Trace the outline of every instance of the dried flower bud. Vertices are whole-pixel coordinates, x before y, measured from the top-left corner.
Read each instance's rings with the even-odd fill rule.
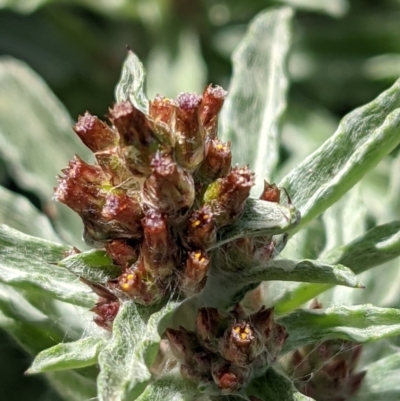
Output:
[[[127,268],[133,265],[138,259],[139,253],[139,249],[136,243],[128,240],[117,239],[107,242],[105,246],[107,253],[112,259],[115,264],[124,268]]]
[[[231,318],[225,313],[215,308],[200,308],[198,311],[196,321],[196,333],[200,341],[205,348],[213,352],[218,352],[220,338],[222,337],[224,333],[231,321]]]
[[[250,378],[251,374],[251,369],[247,367],[241,367],[230,364],[223,360],[219,360],[213,364],[212,369],[212,376],[214,381],[221,391],[222,395],[232,394],[238,391],[247,384]]]
[[[199,250],[194,252],[189,252],[183,271],[180,286],[181,291],[186,295],[189,296],[200,291],[204,286],[206,282],[206,277],[210,264],[210,260],[208,256],[204,251]]]
[[[155,99],[151,103],[150,101],[149,114],[150,118],[154,121],[155,127],[160,129],[162,126],[164,134],[162,138],[166,138],[164,142],[174,148],[176,139],[171,131],[174,131],[175,127],[176,112],[178,105],[175,101],[165,98],[161,96],[157,95]]]
[[[119,103],[115,104],[112,110],[110,110],[110,118],[117,130],[120,136],[120,141],[121,149],[127,165],[132,174],[139,177],[150,175],[150,164],[151,160],[159,146],[159,142],[154,134],[152,124],[144,114],[133,106],[129,101]]]
[[[254,184],[254,173],[251,172],[248,167],[242,167],[236,166],[231,171],[226,178],[219,179],[208,186],[204,196],[205,203],[210,205],[212,210],[216,216],[217,225],[220,227],[231,223],[240,217],[246,200],[248,198],[251,188]]]
[[[230,143],[224,143],[217,139],[208,139],[206,142],[206,153],[205,158],[199,168],[196,172],[196,177],[203,182],[207,184],[216,179],[226,177],[230,170],[231,166],[232,156],[230,148]]]
[[[145,270],[160,278],[163,278],[173,273],[176,263],[177,252],[176,245],[172,240],[169,231],[166,220],[159,212],[150,209],[142,220],[144,236],[141,248],[141,253]]]
[[[200,209],[193,212],[188,221],[187,226],[185,241],[190,247],[195,248],[206,249],[212,245],[216,240],[216,228],[214,220],[213,215],[209,206],[205,205]]]
[[[90,113],[86,112],[84,116],[80,116],[77,123],[73,128],[75,132],[86,146],[94,153],[116,146],[118,139],[118,134],[96,116],[91,115]]]
[[[262,193],[260,197],[261,200],[278,203],[280,202],[280,194],[281,192],[279,188],[274,184],[270,184],[266,181],[264,181],[264,188]]]
[[[193,178],[187,171],[178,166],[169,153],[157,152],[151,163],[152,173],[144,183],[142,191],[142,198],[147,207],[156,210],[170,217],[170,221],[176,219],[185,215],[194,202],[195,195]]]
[[[216,137],[218,125],[218,114],[221,109],[227,93],[224,89],[219,86],[212,87],[212,84],[206,87],[203,93],[202,100],[199,109],[199,116],[200,122],[203,127],[208,135],[213,139]]]
[[[195,94],[187,93],[182,93],[177,97],[177,102],[179,106],[176,110],[175,135],[176,136],[175,153],[177,162],[183,167],[193,171],[204,159],[204,144],[205,138],[203,134],[200,130],[198,112],[199,114],[199,106],[201,101],[201,97]]]
[[[258,334],[249,322],[242,321],[233,325],[226,331],[222,343],[221,341],[220,353],[225,359],[235,365],[244,367],[248,366],[254,362],[264,349],[264,346],[260,339]]]

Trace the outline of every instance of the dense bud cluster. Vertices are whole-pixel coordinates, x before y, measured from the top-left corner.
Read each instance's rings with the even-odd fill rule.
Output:
[[[355,373],[356,367],[362,352],[362,346],[352,341],[340,340],[328,340],[317,344],[313,344],[296,350],[291,357],[289,364],[289,372],[294,381],[295,385],[301,393],[318,401],[347,401],[357,393],[367,372],[363,371]],[[315,301],[311,306],[312,309],[319,309],[323,306]]]
[[[181,373],[185,377],[200,384],[215,383],[223,395],[235,393],[247,385],[250,379],[259,371],[263,371],[274,362],[283,345],[287,335],[285,328],[274,321],[272,309],[261,308],[257,313],[247,316],[238,305],[232,312],[226,313],[213,308],[201,308],[198,312],[196,322],[196,332],[190,332],[182,327],[177,330],[167,329],[166,334],[175,357],[181,362]]]
[[[128,101],[117,103],[109,111],[109,125],[88,113],[81,117],[73,129],[86,146],[94,153],[97,163],[92,166],[76,156],[64,170],[54,197],[79,214],[84,222],[84,240],[92,247],[104,249],[121,270],[119,277],[106,283],[97,305],[93,310],[98,316],[95,322],[109,329],[116,313],[118,300],[128,299],[147,305],[157,302],[169,292],[177,290],[182,296],[189,296],[201,290],[205,284],[212,259],[208,249],[215,243],[218,229],[239,219],[254,182],[254,175],[247,167],[231,166],[230,144],[221,142],[217,137],[217,121],[226,93],[222,88],[209,85],[201,96],[189,93],[180,94],[175,101],[158,96],[150,104],[148,114],[142,112]]]

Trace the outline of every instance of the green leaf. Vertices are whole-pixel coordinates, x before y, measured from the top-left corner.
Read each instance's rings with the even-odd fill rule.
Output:
[[[0,226],[0,282],[2,282],[25,290],[29,292],[36,293],[73,304],[87,307],[91,307],[95,301],[95,297],[85,285],[77,280],[75,276],[64,268],[54,265],[64,257],[69,248],[63,245],[55,244],[51,242],[23,234],[4,225]]]
[[[46,372],[45,375],[53,386],[65,401],[74,401],[91,400],[96,399],[96,386],[95,375],[96,371],[91,370],[86,374],[85,370],[91,368],[88,368],[77,371],[72,370],[52,372]]]
[[[358,401],[398,401],[400,398],[400,383],[398,379],[400,376],[400,353],[398,352],[380,360],[365,367],[367,373],[363,381],[360,389],[356,396],[351,400]]]
[[[80,368],[93,365],[97,363],[99,352],[105,347],[105,342],[102,338],[87,337],[74,342],[66,343],[60,343],[39,353],[26,373],[30,374],[34,374],[49,371],[54,371]]]
[[[100,283],[104,283],[110,280],[118,277],[121,273],[121,268],[114,265],[112,259],[105,251],[99,250],[92,250],[69,256],[58,263],[58,265],[66,268],[76,276],[81,276],[92,282]]]
[[[210,249],[218,247],[225,243],[244,237],[255,237],[273,235],[291,231],[300,222],[300,215],[296,208],[292,206],[286,207],[277,203],[254,199],[247,199],[244,210],[239,220],[225,228],[219,230],[219,236],[217,241]]]
[[[400,140],[400,79],[389,89],[383,93],[370,103],[350,113],[342,120],[336,133],[300,165],[286,176],[279,185],[285,187],[291,197],[293,204],[300,209],[302,217],[300,224],[293,230],[292,234],[301,229],[335,202],[359,181],[362,177],[399,144]]]
[[[221,114],[221,139],[232,141],[232,154],[236,163],[249,164],[256,174],[256,185],[253,193],[261,193],[263,186],[263,179],[271,179],[279,158],[279,125],[282,114],[286,107],[286,94],[288,83],[285,67],[286,59],[290,44],[291,38],[290,26],[293,13],[290,8],[281,8],[260,13],[251,23],[246,35],[233,55],[233,76],[226,101]]]
[[[100,372],[98,380],[98,396],[100,401],[120,400],[125,401],[137,398],[144,390],[151,379],[149,368],[155,359],[161,339],[157,331],[157,327],[163,317],[171,313],[177,304],[169,303],[157,312],[153,313],[155,307],[146,307],[130,302],[124,302],[113,324],[113,337],[99,355]]]
[[[168,400],[175,401],[189,401],[198,399],[199,393],[195,384],[183,379],[177,375],[167,375],[149,384],[142,394],[137,399],[137,401],[164,401]]]
[[[356,239],[350,243],[327,252],[324,255],[323,262],[330,264],[342,264],[350,267],[355,274],[359,274],[371,268],[382,264],[400,256],[400,221],[394,222],[375,227],[370,230],[364,235]],[[293,310],[316,296],[329,289],[332,285],[324,284],[301,284],[300,286],[284,294],[275,305],[277,313],[284,313]]]
[[[58,236],[54,231],[50,222],[46,216],[38,211],[26,198],[0,186],[0,224],[6,224],[15,229],[24,233],[52,241],[62,242]]]
[[[4,100],[0,104],[0,155],[7,164],[7,167],[19,186],[35,193],[46,203],[51,199],[56,182],[55,178],[60,171],[76,153],[84,158],[90,155],[89,151],[72,131],[72,123],[65,109],[39,76],[35,73],[23,62],[7,57],[1,57],[0,62],[0,91]],[[82,224],[77,215],[64,206],[57,204],[57,208],[66,239],[79,247],[84,244],[80,242]],[[53,209],[55,205],[47,205]]]
[[[148,113],[149,103],[144,91],[145,85],[145,71],[141,62],[137,56],[131,51],[129,51],[127,58],[124,63],[119,83],[116,87],[115,94],[116,101],[120,102],[129,100],[134,106],[146,114]]]
[[[267,401],[271,400],[278,401],[314,401],[314,400],[298,392],[293,386],[291,380],[282,373],[278,372],[273,368],[267,370],[266,374],[254,379],[247,390],[247,394],[254,396],[262,400]]]
[[[241,276],[242,283],[247,283],[276,280],[287,281],[293,281],[315,283],[328,283],[332,285],[341,285],[358,288],[363,288],[354,273],[348,268],[340,264],[332,265],[327,264],[320,261],[312,260],[297,260],[275,259],[265,264],[256,266],[235,275],[237,281],[237,276]]]
[[[396,336],[400,334],[400,310],[388,308],[379,308],[370,304],[355,306],[337,306],[322,310],[297,310],[279,319],[279,323],[285,326],[289,334],[284,346],[284,353],[305,345],[328,339],[343,339],[350,340],[360,343],[364,343],[392,336]]]

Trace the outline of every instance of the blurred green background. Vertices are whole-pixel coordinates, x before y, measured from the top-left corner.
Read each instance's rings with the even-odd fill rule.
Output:
[[[231,54],[243,35],[250,20],[262,9],[289,4],[297,9],[293,31],[293,44],[288,63],[288,70],[291,82],[288,107],[283,124],[282,159],[294,147],[304,148],[304,155],[317,146],[334,131],[338,121],[345,113],[369,101],[393,83],[400,74],[400,0],[246,0],[215,1],[206,0],[0,0],[0,55],[14,57],[25,62],[40,75],[66,107],[73,119],[87,110],[103,117],[114,100],[114,90],[126,52],[126,47],[130,48],[143,60],[148,76],[148,93],[150,97],[158,93],[174,97],[181,91],[200,91],[209,82],[228,87],[231,73]],[[0,389],[8,401],[57,400],[57,396],[38,378],[24,377],[23,373],[29,365],[31,358],[21,351],[6,334],[0,332]],[[41,210],[44,206],[36,195],[20,187],[5,163],[0,158],[0,184],[27,197]],[[292,128],[302,131],[307,138],[307,144],[293,142]]]

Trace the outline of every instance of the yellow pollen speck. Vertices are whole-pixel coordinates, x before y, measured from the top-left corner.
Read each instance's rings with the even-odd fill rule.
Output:
[[[207,214],[206,213],[203,217],[205,221],[206,220],[210,218],[211,217]]]
[[[240,327],[236,327],[235,329],[234,327],[234,332],[237,333],[241,332],[240,331]]]
[[[128,280],[133,280],[134,278],[134,274],[128,274],[127,277]]]
[[[194,255],[197,260],[200,260],[201,254],[199,251],[198,253],[194,253],[196,254]]]
[[[192,223],[192,227],[196,227],[200,225],[201,224],[200,220],[197,220]]]
[[[244,331],[245,333],[249,333],[250,331],[250,330],[247,326]]]
[[[129,283],[123,283],[121,286],[122,289],[125,290],[129,290],[130,286]]]
[[[245,340],[247,337],[246,333],[241,333],[240,337],[241,335],[241,339]]]

